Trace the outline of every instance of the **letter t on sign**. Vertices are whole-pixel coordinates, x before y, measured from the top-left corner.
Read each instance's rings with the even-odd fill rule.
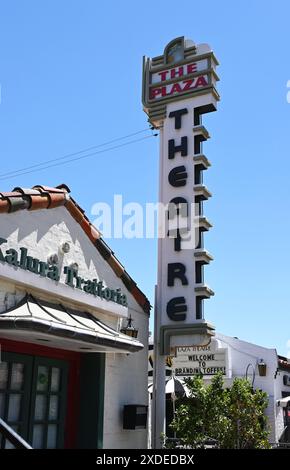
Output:
[[[186,108],[184,108],[182,109],[170,112],[169,114],[169,118],[175,118],[175,129],[181,129],[181,121],[182,123],[181,117],[189,112],[188,111]]]

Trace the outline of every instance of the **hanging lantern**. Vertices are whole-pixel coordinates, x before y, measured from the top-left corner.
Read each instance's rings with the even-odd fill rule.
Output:
[[[135,329],[132,325],[133,320],[131,316],[131,314],[127,320],[127,324],[126,326],[121,328],[121,333],[125,334],[133,338],[137,338],[138,334],[138,329]]]
[[[259,377],[260,376],[266,376],[267,365],[266,364],[262,358],[258,364]]]

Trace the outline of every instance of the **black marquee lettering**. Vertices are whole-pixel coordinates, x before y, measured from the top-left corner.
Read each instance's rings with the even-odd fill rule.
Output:
[[[186,199],[182,197],[175,197],[169,202],[168,207],[168,219],[170,220],[176,217],[188,217],[188,203]],[[181,234],[184,230],[179,227],[179,218],[178,220],[178,224],[174,231],[174,237],[169,229],[168,236],[174,239],[174,251],[178,252],[181,251]]]
[[[167,303],[166,313],[167,311],[167,316],[173,321],[184,321],[186,318],[187,307],[186,302],[184,297],[176,297],[172,299]]]
[[[183,217],[187,217],[188,215],[188,203],[186,199],[182,197],[174,197],[169,203],[168,217],[169,219],[173,219],[177,216],[179,215]]]
[[[187,156],[188,152],[187,137],[185,136],[186,137],[181,137],[181,144],[179,145],[175,145],[175,141],[174,139],[170,139],[168,142],[168,157],[169,159],[173,159],[175,157],[175,153],[180,152],[183,157]]]
[[[170,112],[169,114],[169,118],[175,118],[175,129],[180,129],[181,127],[181,116],[187,114],[188,112],[189,111],[185,108],[182,109]]]
[[[174,239],[174,249],[176,252],[180,252],[181,250],[181,240],[180,231],[181,230],[177,229],[176,237]]]
[[[206,140],[207,140],[203,135],[199,134],[199,135],[194,136],[194,154],[198,154],[202,153],[202,142]]]
[[[186,184],[186,180],[188,176],[186,169],[184,165],[173,168],[168,175],[168,180],[170,184],[174,187],[178,187],[185,186]]]
[[[216,108],[213,103],[201,106],[194,108],[194,126],[197,126],[201,124],[201,120],[200,117],[202,114],[211,112],[216,111]]]
[[[170,286],[174,286],[174,282],[176,278],[180,280],[182,285],[184,286],[188,285],[188,280],[185,274],[186,272],[186,267],[184,264],[180,263],[169,263],[168,266],[167,281],[167,285]]]

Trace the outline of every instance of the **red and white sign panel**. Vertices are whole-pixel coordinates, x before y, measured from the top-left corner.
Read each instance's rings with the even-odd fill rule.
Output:
[[[208,69],[208,62],[206,58],[202,60],[198,61],[176,67],[168,68],[151,74],[149,90],[149,100],[153,102],[159,99],[185,93],[199,88],[203,88],[209,85],[208,75],[206,73],[201,74]],[[173,80],[175,81],[172,84],[167,82]]]

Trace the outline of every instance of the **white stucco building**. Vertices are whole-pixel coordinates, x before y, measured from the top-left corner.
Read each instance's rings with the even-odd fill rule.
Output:
[[[247,342],[235,337],[230,337],[217,332],[208,346],[196,346],[180,348],[175,357],[171,356],[172,366],[169,368],[170,358],[167,362],[166,374],[168,378],[172,375],[183,382],[184,377],[192,376],[200,371],[204,373],[204,382],[209,382],[213,374],[221,370],[224,376],[225,386],[230,386],[235,377],[247,377],[252,384],[254,389],[260,389],[267,393],[268,399],[268,407],[266,411],[270,431],[269,438],[270,443],[274,444],[290,442],[290,362],[284,357],[278,355],[276,349],[271,349]],[[152,382],[153,345],[149,343],[149,386]]]
[[[31,189],[16,188],[10,193],[0,193],[0,338],[1,352],[0,375],[0,417],[34,448],[146,448],[147,376],[149,302],[79,206],[69,195],[69,190],[64,184],[56,188],[38,186]],[[9,442],[0,435],[0,447],[9,447]],[[132,319],[133,331],[129,327]]]

